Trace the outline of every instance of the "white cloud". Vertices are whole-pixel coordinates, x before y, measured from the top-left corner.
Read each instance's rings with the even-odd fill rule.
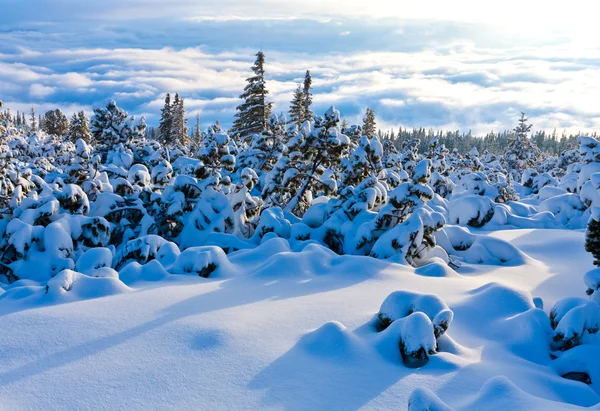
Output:
[[[92,80],[89,79],[86,75],[74,72],[68,72],[68,73],[57,75],[56,78],[57,83],[65,87],[72,88],[84,88],[89,86],[93,84]]]
[[[29,90],[29,94],[33,97],[39,98],[43,98],[48,96],[54,93],[55,89],[55,88],[42,85],[44,84],[35,83],[30,86]]]

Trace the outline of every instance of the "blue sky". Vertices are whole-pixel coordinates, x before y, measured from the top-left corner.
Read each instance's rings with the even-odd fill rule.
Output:
[[[431,0],[420,5],[412,1],[372,1],[367,9],[362,1],[280,1],[272,0],[211,2],[200,0],[106,0],[99,2],[72,0],[0,0],[0,97],[13,112],[34,106],[39,113],[58,106],[68,113],[82,108],[87,111],[111,98],[131,113],[146,116],[150,124],[156,124],[165,92],[179,92],[185,99],[189,117],[199,113],[204,127],[218,119],[229,126],[256,50],[263,48],[267,57],[268,86],[277,111],[286,111],[293,90],[308,68],[313,73],[315,112],[323,112],[333,104],[352,122],[359,122],[366,107],[374,107],[380,127],[417,127],[471,130],[477,133],[512,128],[520,110],[527,112],[536,129],[600,130],[600,41],[593,27],[598,8],[593,2],[574,0],[569,2],[525,0],[497,2],[453,1]]]

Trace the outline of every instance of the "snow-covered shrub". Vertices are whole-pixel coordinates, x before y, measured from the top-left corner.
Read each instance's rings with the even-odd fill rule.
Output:
[[[573,360],[579,358],[579,353],[590,351],[585,346],[600,346],[600,297],[598,291],[600,287],[600,269],[596,268],[584,274],[584,282],[587,287],[586,294],[590,297],[587,299],[574,297],[562,299],[556,303],[550,312],[550,322],[554,332],[552,344],[552,349],[558,352],[554,357],[559,357],[557,368],[563,377],[589,383],[593,382],[590,376],[596,372],[586,367],[581,368],[581,360],[568,362],[567,358]],[[586,232],[585,249],[594,256],[594,264],[600,267],[600,249],[599,245],[600,225],[600,209],[593,207]],[[582,153],[587,160],[596,158],[596,142],[584,139],[586,150]],[[560,353],[569,350],[569,354]]]
[[[422,364],[428,360],[429,355],[435,354],[437,350],[437,340],[448,330],[453,318],[453,313],[443,301],[434,295],[427,295],[404,291],[396,291],[389,295],[383,302],[377,315],[379,331],[385,330],[396,323],[400,337],[399,346],[405,363],[415,365]]]
[[[145,264],[152,260],[156,259],[160,262],[164,262],[164,266],[175,261],[181,250],[175,244],[155,235],[148,235],[143,237],[129,241],[118,250],[113,260],[113,267],[118,270],[130,262],[134,261],[141,264]]]
[[[466,225],[473,227],[482,227],[491,220],[494,215],[494,204],[489,197],[478,195],[465,195],[452,200],[449,205],[450,213],[449,220],[451,224]]]
[[[178,255],[176,259],[169,269],[170,272],[176,274],[192,274],[207,278],[219,267],[223,264],[228,262],[226,255],[221,248],[215,247],[190,247]]]

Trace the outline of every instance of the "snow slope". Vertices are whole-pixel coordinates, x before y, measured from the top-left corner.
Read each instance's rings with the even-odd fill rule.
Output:
[[[291,409],[406,409],[414,391],[412,407],[432,401],[432,392],[454,409],[600,409],[600,383],[588,385],[559,377],[549,357],[547,311],[558,298],[584,295],[583,276],[592,266],[592,257],[583,250],[583,232],[535,229],[491,232],[487,235],[511,242],[526,254],[523,264],[494,266],[465,263],[455,272],[444,264],[434,263],[415,269],[368,257],[340,256],[318,245],[308,245],[300,252],[290,252],[285,241],[273,238],[255,249],[235,252],[208,279],[159,272],[159,265],[151,263],[121,276],[128,286],[109,278],[99,278],[98,294],[80,293],[72,299],[64,287],[47,294],[32,286],[0,292],[0,409]],[[439,342],[439,352],[419,370],[404,367],[392,327],[379,333],[375,331],[376,314],[385,298],[398,289],[438,295],[454,313],[454,321]],[[78,278],[69,278],[71,291],[77,291]],[[542,298],[545,312],[535,307],[541,304],[532,297]]]

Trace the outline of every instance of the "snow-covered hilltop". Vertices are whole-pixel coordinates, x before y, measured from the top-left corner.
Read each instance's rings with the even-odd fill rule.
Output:
[[[372,110],[362,126],[343,124],[340,112],[332,107],[321,116],[311,113],[310,74],[296,92],[291,119],[270,113],[260,52],[232,130],[224,131],[218,124],[188,135],[182,99],[165,100],[158,140],[148,139],[144,119],[136,120],[112,101],[95,111],[90,123],[84,113],[76,113],[69,122],[59,109],[45,114],[42,128],[7,111],[0,114],[0,324],[5,338],[0,339],[0,394],[7,409],[47,408],[303,409],[408,408],[413,411],[459,409],[562,409],[592,406],[600,401],[600,269],[589,270],[600,263],[600,142],[591,137],[579,137],[579,146],[554,157],[540,151],[528,134],[531,127],[523,114],[504,153],[461,152],[432,139],[423,153],[420,140],[406,140],[400,148],[376,135]]]

